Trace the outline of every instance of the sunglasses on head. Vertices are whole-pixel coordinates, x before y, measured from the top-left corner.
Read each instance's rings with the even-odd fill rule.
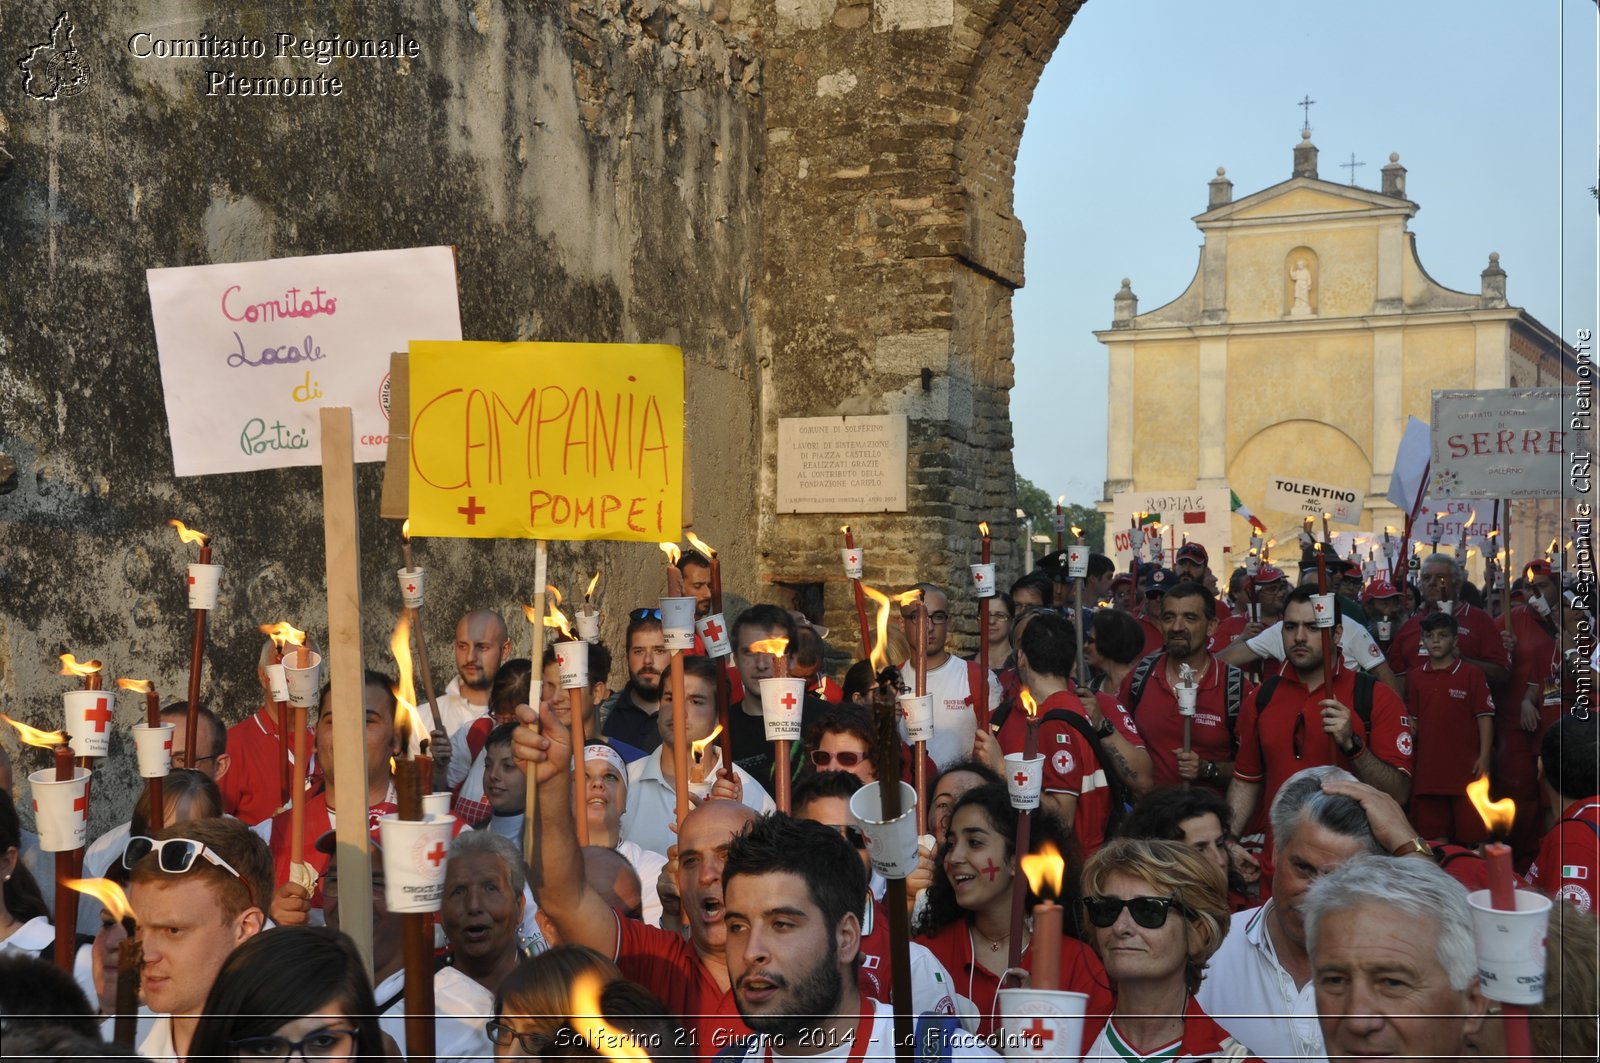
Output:
[[[1167,920],[1169,910],[1176,909],[1186,917],[1192,917],[1193,913],[1184,903],[1175,897],[1142,896],[1126,899],[1115,897],[1100,897],[1090,896],[1082,898],[1089,920],[1097,927],[1108,928],[1116,923],[1124,906],[1136,924],[1147,929],[1157,929],[1163,926]]]
[[[251,883],[232,866],[206,844],[192,839],[172,838],[159,841],[146,836],[133,836],[126,842],[122,858],[123,867],[131,871],[139,861],[152,852],[156,853],[158,866],[164,873],[181,874],[190,871],[197,859],[202,858],[230,873],[244,885],[252,906],[257,903]]]
[[[868,754],[851,751],[845,751],[833,753],[819,749],[811,751],[810,756],[812,764],[820,769],[827,769],[830,763],[836,763],[846,769],[852,768],[868,759]]]
[[[634,623],[649,619],[658,620],[662,619],[661,609],[657,608],[639,608],[632,611],[628,614],[629,623]]]

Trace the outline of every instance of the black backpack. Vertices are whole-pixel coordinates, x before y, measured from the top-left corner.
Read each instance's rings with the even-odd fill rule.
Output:
[[[1355,675],[1353,710],[1363,722],[1366,732],[1366,741],[1370,742],[1372,731],[1371,715],[1375,688],[1378,681],[1368,673],[1357,671]],[[1258,689],[1255,700],[1258,716],[1265,711],[1282,675],[1273,675],[1266,678]]]
[[[1057,708],[1044,713],[1039,722],[1054,721],[1066,723],[1088,743],[1105,775],[1112,800],[1105,834],[1107,838],[1113,837],[1121,819],[1132,803],[1133,799],[1119,773],[1115,770],[1102,745],[1101,740],[1086,718],[1080,714],[1064,708]]]
[[[1236,730],[1235,723],[1242,705],[1245,681],[1245,671],[1233,665],[1225,665],[1225,720],[1231,736]],[[1141,659],[1132,672],[1130,695],[1130,704],[1125,706],[1131,715],[1141,700],[1149,678],[1166,651],[1158,651]]]

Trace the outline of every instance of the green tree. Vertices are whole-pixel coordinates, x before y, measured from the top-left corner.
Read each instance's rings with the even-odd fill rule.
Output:
[[[1017,505],[1034,523],[1034,534],[1053,535],[1055,500],[1042,489],[1018,473],[1015,478]],[[1093,508],[1074,503],[1062,505],[1062,510],[1069,530],[1075,526],[1083,530],[1083,539],[1094,552],[1105,553],[1105,516]]]

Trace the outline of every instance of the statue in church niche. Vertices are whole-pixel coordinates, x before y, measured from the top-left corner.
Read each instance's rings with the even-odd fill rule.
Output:
[[[1295,261],[1294,267],[1289,274],[1293,285],[1293,300],[1290,312],[1291,317],[1311,316],[1313,312],[1310,303],[1310,298],[1312,283],[1312,275],[1307,265],[1306,260],[1302,258]]]

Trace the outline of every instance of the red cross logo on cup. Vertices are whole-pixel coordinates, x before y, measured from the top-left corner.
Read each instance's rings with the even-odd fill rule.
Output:
[[[189,586],[193,586],[197,583],[197,578],[192,574],[188,576],[187,581]]]
[[[446,855],[446,851],[442,843],[436,841],[433,848],[423,855],[429,861],[437,868],[444,859]]]
[[[1053,1039],[1055,1035],[1054,1031],[1045,1025],[1040,1017],[1035,1017],[1031,1025],[1022,1031],[1022,1035],[1031,1042],[1033,1047],[1037,1050],[1043,1048],[1045,1042]]]
[[[975,582],[981,584],[984,580],[984,576],[981,571],[974,574],[974,578]]]
[[[93,707],[85,711],[85,719],[95,725],[95,733],[105,733],[107,724],[113,719],[113,714],[108,707],[108,699],[102,698],[96,700]]]
[[[414,593],[416,589],[415,583],[411,582],[406,585],[405,590],[409,593]]]
[[[163,750],[168,753],[172,750],[173,744],[173,736],[169,735],[164,741]]]
[[[82,819],[87,820],[87,804],[88,796],[86,790],[84,793],[74,799],[72,807],[72,811],[82,813]]]
[[[859,557],[856,555],[851,555],[848,559],[849,563],[852,565],[856,564],[859,560]]]
[[[1028,782],[1028,775],[1022,771],[1018,771],[1012,778],[1016,785],[1020,788],[1026,786]]]
[[[710,638],[713,642],[720,642],[722,638],[724,629],[713,620],[709,620],[704,627],[704,634]]]
[[[1319,614],[1323,613],[1325,609],[1324,603],[1318,602],[1314,604],[1314,611]]]
[[[792,711],[796,703],[796,700],[792,692],[786,692],[780,702],[784,709]]]

